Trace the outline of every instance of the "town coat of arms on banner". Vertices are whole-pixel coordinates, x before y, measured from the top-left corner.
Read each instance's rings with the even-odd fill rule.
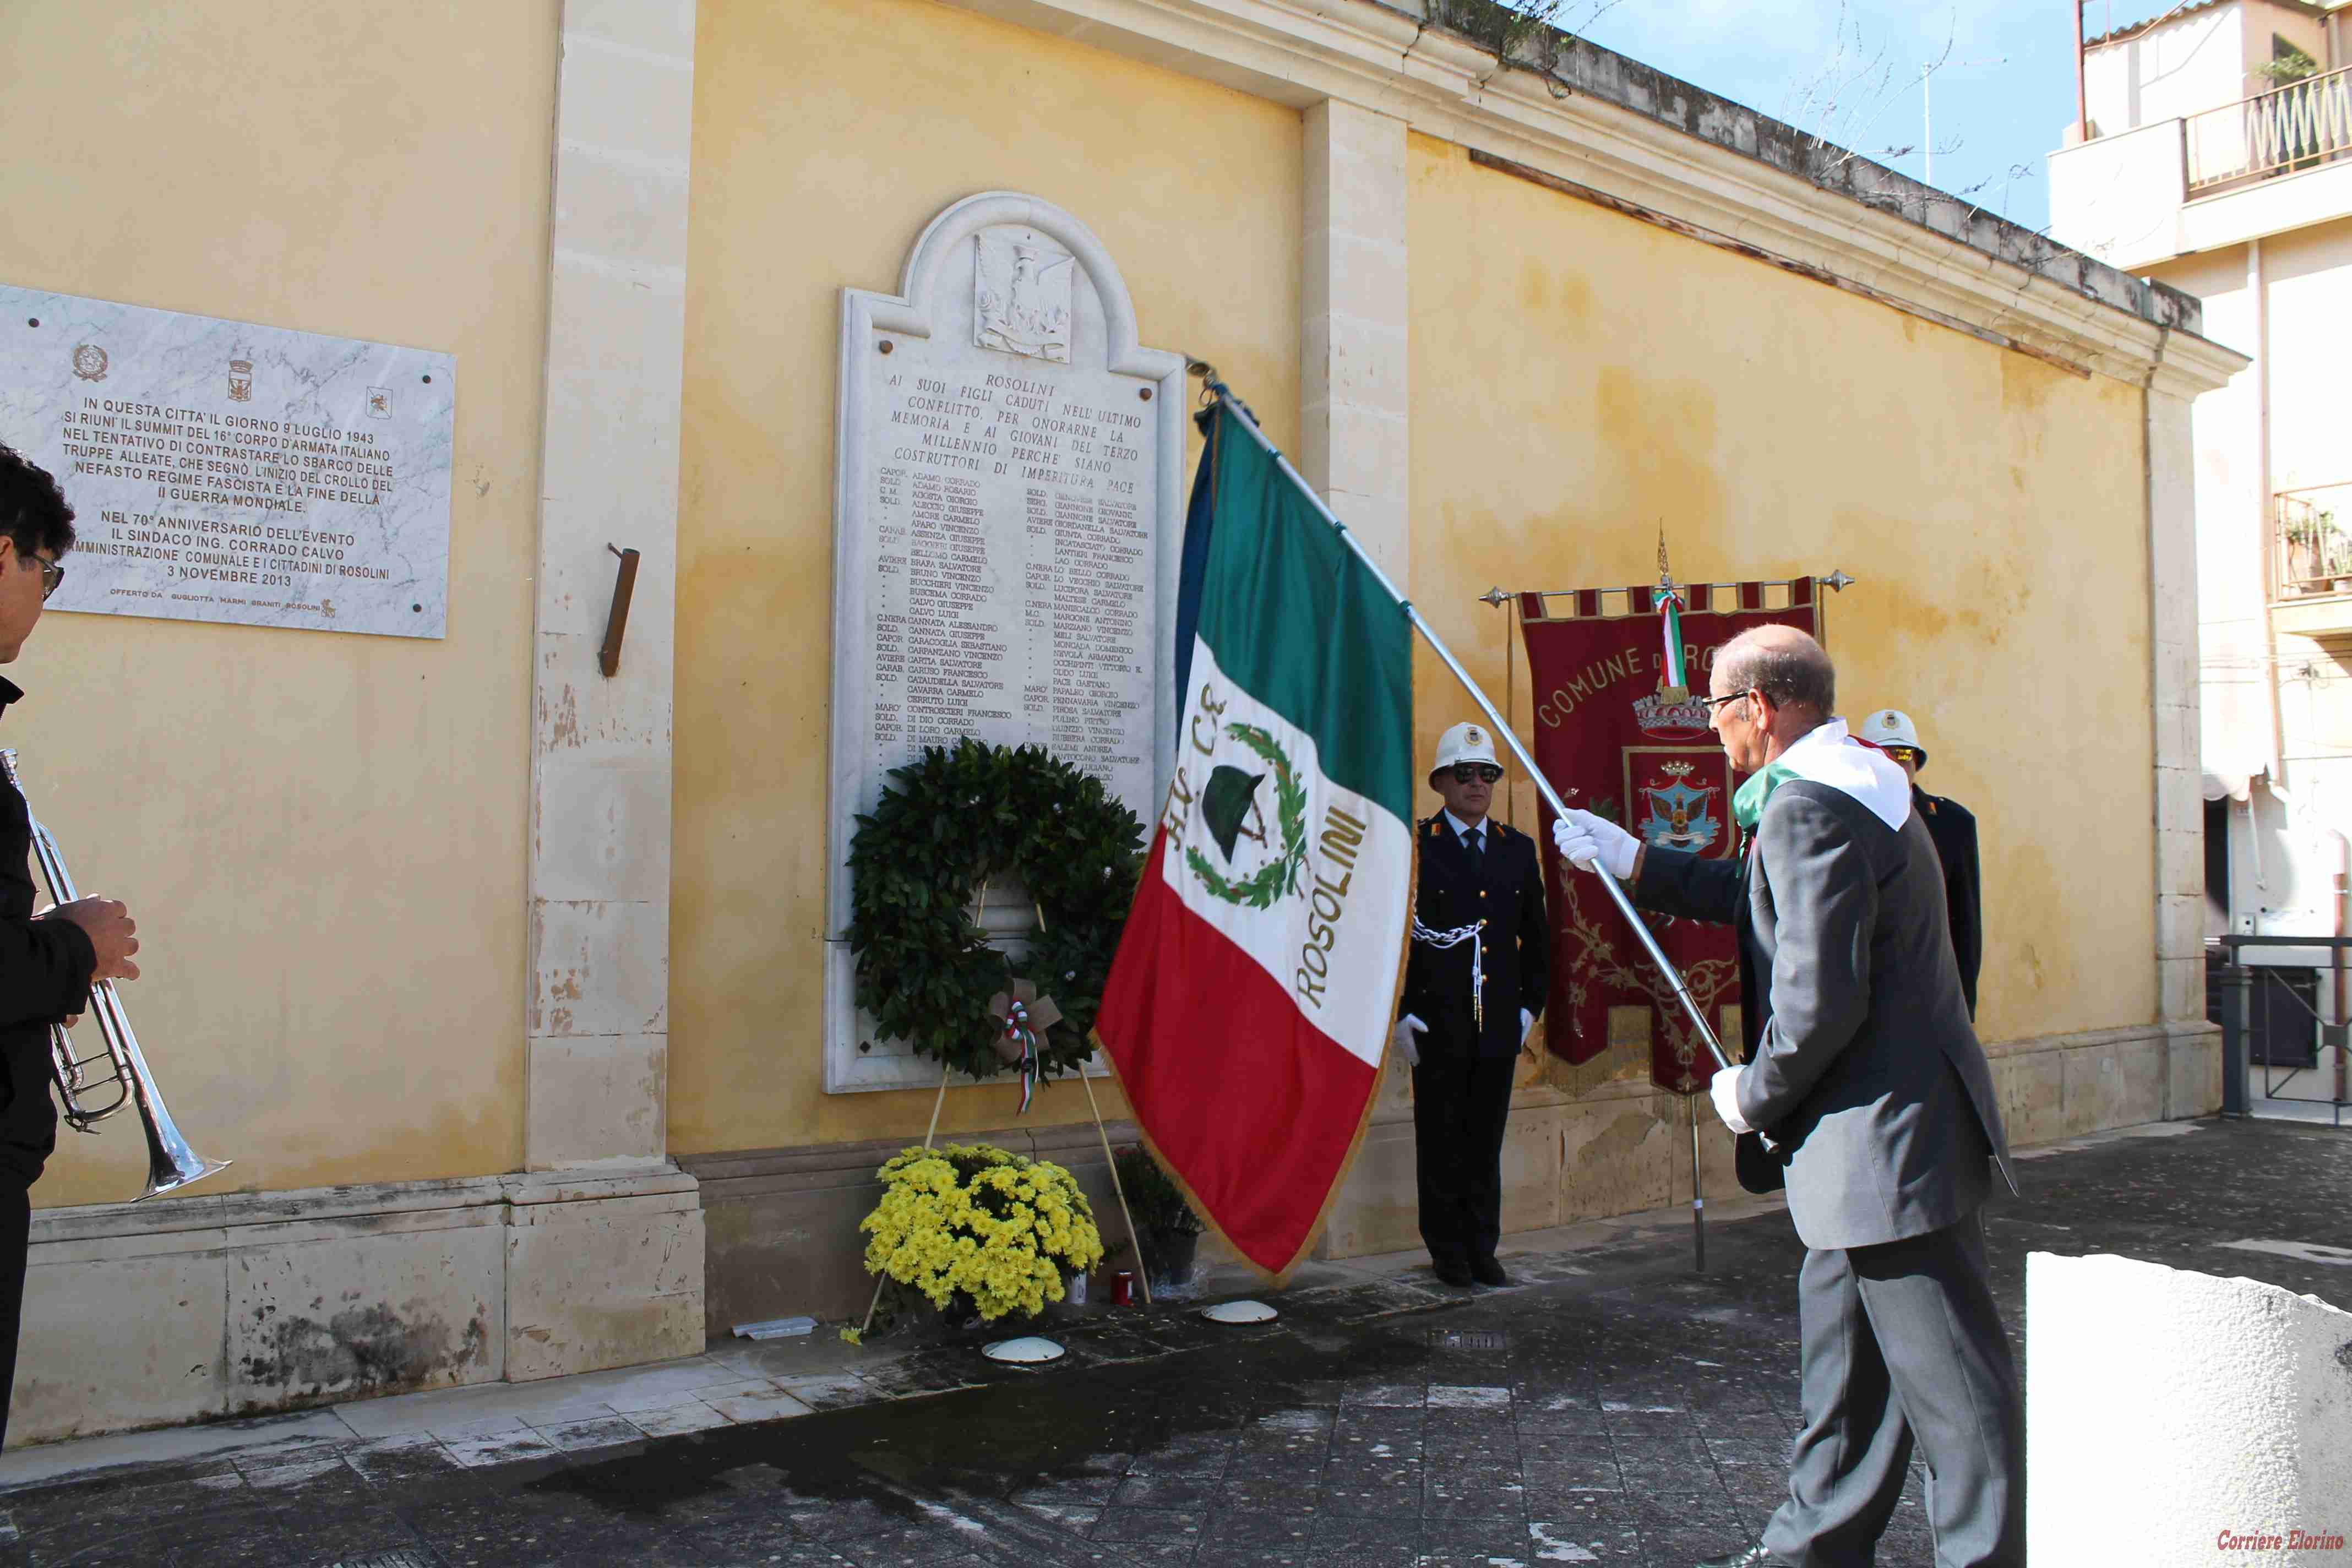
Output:
[[[1702,693],[1717,647],[1742,630],[1762,624],[1788,624],[1819,635],[1813,580],[1692,585],[1677,611],[1688,691],[1668,683],[1657,590],[1636,588],[1517,595],[1535,699],[1537,763],[1573,805],[1615,820],[1650,844],[1718,859],[1743,852],[1730,813],[1731,796],[1745,776],[1733,770],[1711,731]],[[1554,950],[1546,1040],[1553,1053],[1580,1064],[1618,1047],[1641,1049],[1657,1087],[1684,1094],[1704,1089],[1712,1066],[1665,978],[1650,963],[1612,905],[1582,877],[1545,857]],[[1740,1037],[1739,953],[1732,928],[1643,916],[1726,1045]]]

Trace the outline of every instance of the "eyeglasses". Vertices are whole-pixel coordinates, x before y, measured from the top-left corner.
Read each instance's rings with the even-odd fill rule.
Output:
[[[37,555],[27,557],[32,563],[39,567],[43,579],[43,598],[45,602],[53,595],[64,580],[66,569],[61,563]]]
[[[1475,781],[1491,784],[1500,779],[1504,771],[1498,766],[1491,763],[1463,763],[1453,765],[1451,775],[1456,783],[1466,784]]]
[[[1743,690],[1718,697],[1712,696],[1698,699],[1699,703],[1706,710],[1711,716],[1720,710],[1722,705],[1745,699],[1751,694],[1751,690]]]
[[[1881,748],[1884,753],[1899,764],[1906,763],[1919,764],[1924,763],[1924,756],[1916,748],[1902,745],[1891,745]]]

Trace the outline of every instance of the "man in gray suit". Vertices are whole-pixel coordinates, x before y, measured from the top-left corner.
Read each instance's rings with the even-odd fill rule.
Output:
[[[1711,722],[1735,770],[1751,774],[1733,803],[1748,844],[1741,859],[1715,860],[1642,841],[1600,816],[1572,809],[1555,825],[1556,846],[1572,863],[1630,881],[1636,902],[1666,914],[1735,924],[1758,984],[1745,1009],[1758,1020],[1746,1064],[1717,1074],[1710,1098],[1735,1134],[1761,1133],[1761,1151],[1784,1167],[1789,1210],[1808,1252],[1800,1275],[1803,1428],[1794,1442],[1789,1494],[1753,1546],[1700,1568],[1846,1568],[1868,1563],[1897,1501],[1915,1440],[1926,1456],[1937,1568],[2014,1568],[2023,1563],[2022,1418],[2018,1380],[1987,1277],[1979,1209],[1998,1172],[2015,1189],[1988,1067],[1973,1031],[1948,936],[1939,862],[1901,769],[1834,720],[1834,670],[1819,643],[1795,628],[1770,626],[1742,634],[1717,651],[1710,680]]]

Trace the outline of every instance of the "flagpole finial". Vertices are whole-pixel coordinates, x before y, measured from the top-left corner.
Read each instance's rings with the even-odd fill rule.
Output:
[[[1663,592],[1673,592],[1676,586],[1671,574],[1668,560],[1668,551],[1662,521],[1659,527],[1657,558],[1659,575],[1658,588]]]
[[[1843,589],[1857,580],[1840,570],[1834,570],[1830,575],[1815,578],[1818,584],[1833,591],[1842,593]]]
[[[1480,596],[1482,602],[1488,604],[1492,607],[1499,607],[1507,603],[1512,596],[1497,586],[1494,586],[1485,595]]]

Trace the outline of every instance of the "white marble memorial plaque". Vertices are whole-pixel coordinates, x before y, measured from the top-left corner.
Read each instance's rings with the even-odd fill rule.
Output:
[[[446,629],[455,363],[449,355],[0,285],[0,437],[57,477],[75,511],[78,539],[50,609],[409,637],[442,637]]]
[[[1155,818],[1173,742],[1171,621],[1181,528],[1182,356],[1139,347],[1132,306],[1109,256],[1076,218],[1037,199],[999,193],[967,198],[936,218],[910,256],[900,298],[845,290],[836,479],[835,594],[826,1080],[832,1091],[937,1083],[937,1068],[877,1033],[855,1002],[852,961],[843,936],[852,908],[847,854],[858,813],[871,810],[893,769],[966,736],[1002,745],[1035,744],[1100,779],[1147,825]]]

